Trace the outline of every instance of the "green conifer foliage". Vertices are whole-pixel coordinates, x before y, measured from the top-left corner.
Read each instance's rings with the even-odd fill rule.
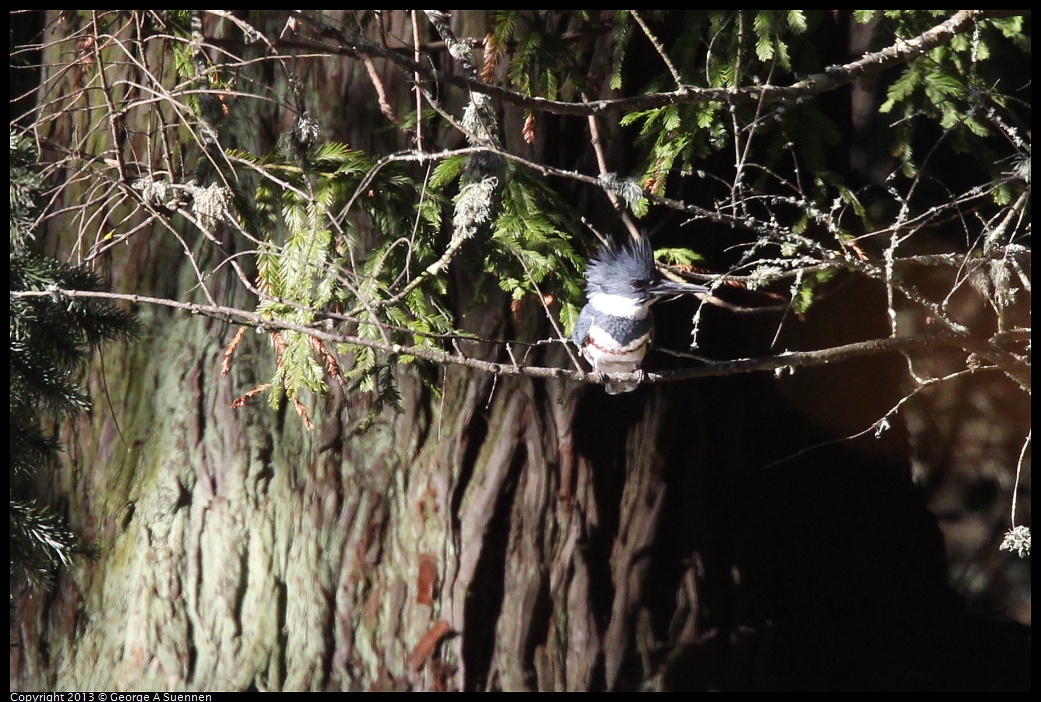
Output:
[[[136,323],[131,315],[103,301],[63,296],[61,290],[103,291],[107,288],[99,276],[86,268],[62,263],[29,251],[41,183],[35,169],[37,153],[31,140],[11,132],[10,251],[10,437],[12,478],[10,500],[10,570],[12,603],[16,587],[26,584],[34,588],[46,584],[60,565],[68,566],[73,556],[84,551],[82,544],[57,512],[33,498],[31,487],[35,473],[51,468],[57,460],[60,444],[44,426],[90,406],[89,397],[76,383],[77,373],[92,351],[104,341],[117,339],[133,333]],[[26,296],[19,293],[48,291],[50,295]]]

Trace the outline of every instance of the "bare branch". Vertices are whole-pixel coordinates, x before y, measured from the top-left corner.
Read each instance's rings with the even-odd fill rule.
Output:
[[[280,48],[341,54],[355,57],[374,56],[388,60],[410,74],[419,73],[442,83],[499,98],[505,102],[534,110],[564,115],[586,116],[611,112],[630,112],[672,105],[715,102],[752,105],[796,101],[837,89],[858,80],[907,62],[951,40],[954,36],[970,30],[976,23],[992,18],[1009,16],[1005,10],[960,10],[952,17],[909,40],[899,40],[885,49],[867,54],[857,60],[807,77],[787,86],[762,85],[733,88],[702,88],[684,85],[676,90],[624,97],[575,102],[545,99],[483,82],[477,77],[447,73],[415,61],[404,53],[386,49],[366,41],[359,36],[348,36],[336,29],[323,25],[325,33],[336,35],[337,43],[319,43],[303,40],[276,42]],[[304,21],[313,21],[300,12],[294,14]]]
[[[428,347],[379,342],[352,335],[266,317],[257,313],[227,306],[198,304],[148,296],[121,293],[59,289],[41,291],[11,291],[12,298],[59,296],[116,300],[139,304],[148,304],[172,308],[234,324],[248,325],[262,331],[277,330],[295,331],[326,342],[355,345],[397,355],[405,354],[442,364],[462,366],[500,376],[521,376],[537,378],[552,378],[577,382],[601,384],[609,380],[598,374],[561,369],[485,361]],[[648,383],[674,382],[693,379],[825,365],[860,357],[941,347],[957,347],[979,353],[987,343],[949,333],[930,333],[903,337],[869,340],[813,351],[790,352],[768,357],[715,362],[696,368],[628,375],[619,375],[616,379],[641,379]],[[1013,375],[1028,390],[1030,380],[1029,369],[1016,368]]]

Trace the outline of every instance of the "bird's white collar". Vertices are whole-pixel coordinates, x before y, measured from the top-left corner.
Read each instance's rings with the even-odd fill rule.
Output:
[[[650,302],[642,302],[623,296],[604,293],[597,293],[590,298],[589,302],[594,309],[606,315],[636,319],[642,319],[647,316]]]

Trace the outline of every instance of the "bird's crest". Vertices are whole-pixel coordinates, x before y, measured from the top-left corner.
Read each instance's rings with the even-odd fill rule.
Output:
[[[655,279],[657,275],[654,262],[653,250],[649,239],[644,235],[637,239],[629,239],[621,246],[611,242],[601,247],[597,253],[588,263],[586,274],[587,292],[592,293],[596,290],[619,279],[620,271],[627,279],[636,279],[649,282]]]

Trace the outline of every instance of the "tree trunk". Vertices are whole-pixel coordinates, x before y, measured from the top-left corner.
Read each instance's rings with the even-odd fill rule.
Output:
[[[142,306],[137,310],[146,332],[132,344],[106,347],[89,383],[96,407],[66,432],[67,460],[50,489],[68,497],[71,523],[98,552],[64,573],[51,597],[22,597],[13,670],[18,687],[62,689],[192,690],[457,689],[588,689],[618,678],[641,579],[633,548],[653,541],[661,496],[648,504],[644,491],[660,491],[656,454],[632,461],[620,520],[629,537],[609,550],[610,537],[595,536],[610,564],[591,574],[585,543],[601,529],[591,460],[575,454],[572,438],[577,387],[524,380],[499,380],[460,369],[443,370],[442,396],[434,396],[405,370],[397,375],[403,392],[402,413],[382,412],[369,429],[357,430],[367,411],[365,396],[327,398],[310,433],[293,413],[257,404],[231,410],[233,400],[269,377],[273,362],[265,340],[250,333],[237,351],[230,375],[219,374],[223,351],[237,329],[213,320],[180,316]],[[157,231],[136,236],[111,255],[109,272],[114,289],[191,300],[196,281],[178,242]],[[351,127],[351,143],[370,142],[382,117],[347,112],[348,105],[367,104],[371,84],[363,64],[345,60],[337,67],[326,62],[308,75],[304,104]],[[594,576],[620,579],[609,625],[601,632],[596,592]],[[250,304],[229,271],[208,281],[216,299],[231,307]],[[504,324],[505,301],[498,300],[472,313],[489,336]],[[54,250],[65,257],[77,243],[58,233],[75,229],[52,221]],[[278,133],[270,111],[239,121]],[[72,116],[48,137],[69,144],[76,129]],[[631,443],[653,429],[653,414],[633,426]],[[257,130],[237,136],[241,146],[260,147]],[[327,88],[336,76],[347,102]]]
[[[369,398],[337,390],[315,403],[313,432],[284,403],[277,412],[261,401],[232,410],[232,401],[271,377],[274,357],[264,335],[247,333],[226,376],[220,374],[224,351],[237,329],[224,323],[141,306],[142,338],[105,348],[87,379],[95,408],[65,429],[66,460],[47,488],[66,498],[70,522],[97,550],[62,574],[51,595],[18,597],[19,619],[12,627],[12,690],[480,690],[745,689],[833,684],[813,663],[834,655],[853,680],[895,684],[916,674],[886,658],[884,642],[908,622],[901,615],[880,623],[869,611],[850,615],[850,601],[881,610],[898,601],[945,616],[956,606],[945,582],[939,533],[912,488],[907,463],[877,449],[835,449],[764,472],[760,467],[873,415],[869,405],[854,419],[814,414],[792,396],[821,401],[820,387],[870,373],[888,388],[893,366],[872,361],[816,382],[743,378],[660,385],[612,398],[599,387],[540,380],[503,378],[455,367],[438,369],[440,394],[433,393],[408,366],[398,369],[403,411],[384,410],[366,427]],[[373,148],[383,125],[367,68],[356,59],[324,57],[320,62],[299,61],[304,103],[355,148]],[[204,246],[157,229],[139,232],[105,259],[114,290],[199,300],[185,245],[199,253]],[[290,118],[248,100],[231,106],[239,132],[222,135],[222,143],[262,151]],[[506,298],[476,304],[462,298],[462,327],[490,339],[516,323]],[[222,305],[246,307],[251,301],[226,267],[207,283]],[[49,223],[53,250],[67,258],[76,248],[76,223],[56,218]],[[67,145],[78,139],[72,113],[48,138]],[[77,79],[62,63],[59,43],[43,62],[68,82]],[[912,657],[936,643],[926,636],[896,646]],[[409,96],[396,72],[380,77],[389,94]],[[412,25],[398,13],[388,34],[409,37]],[[734,339],[761,336],[745,322],[734,322]],[[844,639],[857,642],[848,652],[820,651]],[[927,676],[949,674],[948,665],[923,663]],[[484,30],[459,26],[459,36],[480,36]],[[817,569],[818,548],[825,550],[828,570]],[[523,116],[510,114],[514,140]],[[486,357],[509,362],[503,352],[487,351]],[[546,354],[544,366],[568,362]],[[450,271],[461,286],[468,272]],[[879,441],[891,450],[899,438]]]

